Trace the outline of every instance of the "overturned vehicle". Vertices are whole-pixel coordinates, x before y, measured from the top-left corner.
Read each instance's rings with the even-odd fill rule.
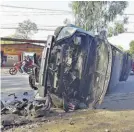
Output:
[[[131,68],[131,62],[132,60],[130,54],[124,52],[115,46],[111,44],[112,52],[112,64],[111,71],[111,75],[108,88],[107,93],[112,93],[110,92],[115,91],[116,87],[117,84],[121,81],[126,81],[128,78],[130,74]]]
[[[72,25],[70,25],[63,27],[58,27],[55,32],[53,36],[48,36],[47,43],[44,48],[42,55],[41,63],[39,68],[35,69],[35,72],[29,76],[29,80],[30,84],[33,89],[38,89],[39,96],[44,97],[50,92],[53,101],[58,98],[60,100],[65,111],[67,111],[70,109],[93,108],[97,107],[101,104],[111,82],[113,77],[111,77],[112,73],[114,69],[113,62],[113,49],[111,45],[107,40],[104,34],[101,34],[96,36],[92,35],[84,30]],[[121,70],[122,66],[121,64],[119,74],[118,81],[125,79],[121,79],[125,73]],[[123,54],[122,50],[120,54]],[[121,63],[122,65],[122,60]]]

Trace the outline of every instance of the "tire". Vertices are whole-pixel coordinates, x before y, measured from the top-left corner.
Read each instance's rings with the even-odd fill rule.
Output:
[[[14,67],[9,69],[9,73],[12,75],[16,75],[17,73],[17,69]]]
[[[29,84],[32,89],[37,90],[38,89],[35,85],[35,79],[33,75],[29,75]]]

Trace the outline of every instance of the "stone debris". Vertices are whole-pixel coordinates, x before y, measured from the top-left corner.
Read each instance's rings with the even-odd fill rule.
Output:
[[[35,99],[31,101],[27,100],[29,99],[23,98],[22,100],[18,100],[17,96],[14,100],[13,100],[9,102],[10,101],[5,102],[5,104],[3,104],[2,100],[1,102],[1,113],[2,117],[1,124],[3,127],[9,127],[15,125],[15,126],[17,125],[21,125],[26,124],[31,121],[30,120],[30,119],[40,117],[47,116],[50,110],[52,102],[50,95],[48,94],[45,99],[46,100],[39,100]],[[11,94],[14,95],[15,98],[15,94]],[[9,96],[11,96],[10,94]],[[25,94],[26,96],[26,93]]]
[[[48,95],[46,99],[47,100],[34,100],[34,101],[29,103],[26,109],[27,109],[28,116],[29,115],[35,117],[39,117],[46,116],[49,111],[50,111],[51,105],[51,99],[49,95]]]
[[[16,114],[7,114],[3,116],[1,116],[1,131],[2,131],[13,128],[20,126],[27,125],[25,124],[30,124],[31,122],[32,121],[27,118],[23,116],[19,116]]]
[[[17,97],[14,92],[13,94],[12,94],[7,95],[10,96],[12,96],[13,95],[15,100]]]
[[[74,121],[70,121],[69,125],[70,123],[70,125],[74,125]]]
[[[105,132],[110,132],[110,130],[106,129],[105,128]]]
[[[1,114],[17,114],[21,116],[36,116],[34,117],[44,116],[46,113],[46,111],[49,111],[51,107],[51,99],[50,95],[47,95],[46,98],[46,100],[38,100],[36,99],[32,101],[28,101],[28,99],[24,98],[23,97],[22,101],[15,99],[15,100],[5,104],[5,107],[3,103],[1,103],[2,108],[1,110]]]
[[[24,112],[22,112],[26,110],[25,109],[26,105],[27,107],[28,101],[27,99],[23,99],[23,101],[16,100],[9,102],[11,103],[4,104],[6,105],[2,108],[4,109],[1,109],[1,114],[14,114],[23,115]]]
[[[50,110],[50,109],[52,106],[54,107],[56,103],[54,104],[52,101],[51,95],[53,98],[53,96],[48,93],[45,98],[28,98],[27,94],[28,95],[29,95],[28,92],[24,92],[26,93],[23,93],[23,98],[20,98],[15,95],[16,94],[12,94],[8,95],[11,96],[13,95],[13,99],[5,101],[4,104],[1,100],[1,106],[2,124],[1,122],[2,128],[7,129],[15,127],[13,126],[18,126],[32,122],[34,122],[38,120],[41,122],[48,122],[50,121],[43,118],[53,115],[53,116],[58,114],[61,119],[63,115],[57,113]],[[74,100],[72,99],[68,101],[64,100],[64,103],[62,102],[58,103],[61,105],[61,103],[63,103],[64,109],[67,109],[66,113],[67,112],[70,110],[73,111],[77,109],[82,109],[86,108],[86,106],[85,104],[78,101],[79,100]],[[70,125],[72,125],[75,123],[72,121],[70,121]],[[42,118],[40,118],[41,116]]]
[[[28,92],[24,92],[23,95],[28,95]]]

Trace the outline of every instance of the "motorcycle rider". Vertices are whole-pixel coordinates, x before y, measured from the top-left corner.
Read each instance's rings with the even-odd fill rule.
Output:
[[[27,63],[26,64],[27,67],[34,64],[33,63],[33,62],[29,55],[28,55],[26,59]]]
[[[21,67],[22,73],[25,73],[25,68],[27,64],[28,63],[27,58],[25,55],[24,58],[22,62],[22,66]]]

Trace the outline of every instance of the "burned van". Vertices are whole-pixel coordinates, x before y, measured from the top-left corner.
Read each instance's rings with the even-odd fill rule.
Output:
[[[43,50],[41,63],[40,67],[39,78],[39,82],[37,86],[39,93],[40,97],[45,97],[47,93],[53,94],[59,98],[63,100],[64,108],[69,109],[72,105],[74,109],[82,107],[78,104],[85,104],[82,106],[89,107],[94,107],[101,103],[104,97],[108,87],[111,74],[112,60],[112,51],[111,46],[105,38],[98,36],[94,36],[85,31],[84,30],[72,25],[67,25],[69,26],[61,27],[57,28],[54,36],[48,36],[47,43]]]

